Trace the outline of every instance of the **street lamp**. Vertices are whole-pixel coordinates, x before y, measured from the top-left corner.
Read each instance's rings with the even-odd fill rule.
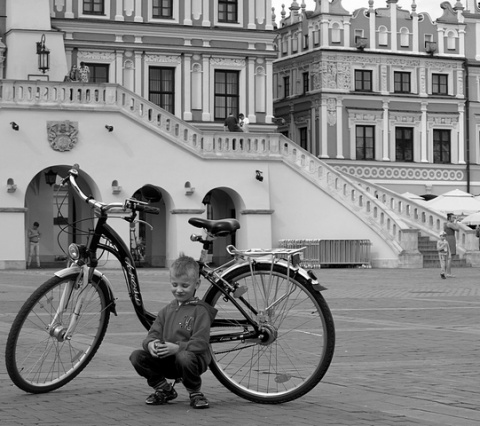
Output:
[[[48,71],[50,67],[50,57],[49,59],[50,50],[46,48],[45,43],[45,34],[43,34],[40,42],[36,42],[37,47],[38,63],[38,68],[41,72],[45,74]]]

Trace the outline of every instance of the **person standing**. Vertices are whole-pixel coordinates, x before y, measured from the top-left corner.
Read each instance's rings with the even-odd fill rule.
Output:
[[[455,232],[459,230],[459,226],[457,222],[456,218],[453,213],[447,213],[447,221],[444,225],[444,231],[446,234],[446,241],[448,242],[450,250],[450,256],[447,260],[446,269],[446,277],[454,278],[451,272],[451,261],[453,256],[456,255],[456,241]]]
[[[225,120],[224,125],[224,129],[225,131],[236,132],[242,132],[242,130],[239,125],[238,122],[237,118],[234,116],[233,112],[230,112],[228,117]]]
[[[245,117],[243,113],[240,113],[239,116],[239,123],[240,127],[243,132],[249,132],[249,119],[246,117]]]
[[[449,243],[446,240],[446,234],[445,230],[439,235],[441,239],[437,243],[437,249],[439,256],[441,271],[440,275],[442,279],[446,279],[446,266],[448,263],[449,259],[451,259],[451,255]]]
[[[80,63],[80,67],[78,70],[78,76],[79,76],[78,80],[83,83],[87,83],[89,82],[90,72],[89,68],[83,61]]]
[[[39,243],[41,235],[39,231],[39,223],[34,221],[33,227],[29,229],[27,234],[29,241],[29,252],[27,264],[30,268],[31,266],[33,256],[36,261],[37,267],[40,268],[39,247]]]

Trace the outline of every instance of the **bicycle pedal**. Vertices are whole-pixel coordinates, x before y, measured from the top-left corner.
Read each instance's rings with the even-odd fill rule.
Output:
[[[239,298],[240,297],[248,291],[248,288],[245,286],[239,286],[241,287],[237,287],[233,293],[233,295],[235,298]]]

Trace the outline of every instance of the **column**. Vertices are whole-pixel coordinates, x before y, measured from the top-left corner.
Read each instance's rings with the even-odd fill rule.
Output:
[[[191,85],[191,55],[186,54],[182,65],[183,67],[183,75],[184,83],[183,88],[184,108],[183,119],[186,121],[191,121],[193,117],[192,118],[191,105],[192,94]]]
[[[72,19],[74,18],[73,7],[73,0],[68,0],[66,1],[65,18],[68,19]]]
[[[464,117],[465,107],[464,103],[460,103],[458,107],[459,114],[458,127],[458,164],[465,164],[465,131],[464,127],[465,123]]]
[[[255,105],[255,89],[256,91],[255,82],[255,58],[249,57],[247,64],[247,82],[248,80],[247,87],[247,107],[245,112],[245,116],[249,119],[250,123],[255,122],[255,114],[256,110]]]
[[[337,98],[336,105],[336,113],[337,117],[336,121],[337,137],[337,152],[336,159],[344,159],[343,150],[343,103],[341,98]]]
[[[143,53],[138,51],[136,52],[135,53],[135,93],[141,96],[143,96],[142,83],[142,63]]]
[[[248,29],[256,29],[255,18],[256,7],[255,5],[256,1],[254,0],[248,0]]]
[[[210,56],[204,55],[203,60],[202,69],[203,67],[203,91],[202,96],[203,100],[202,113],[202,121],[211,121],[210,107],[209,103],[210,99],[210,81],[215,81],[210,79]]]
[[[118,84],[123,84],[123,51],[116,51],[115,54],[115,68],[116,66],[115,75],[115,82]]]
[[[320,122],[321,134],[321,141],[320,158],[329,158],[328,153],[328,136],[327,113],[328,115],[327,108],[327,99],[322,97],[321,102],[321,110],[320,114],[321,118]]]
[[[192,16],[191,0],[184,0],[184,16],[183,25],[187,25],[189,26],[193,25]]]
[[[208,0],[203,0],[203,15],[202,26],[206,27],[210,27],[211,24],[209,18],[209,7],[210,1]],[[200,0],[196,0],[194,1],[198,1]]]
[[[273,117],[274,117],[273,112],[273,100],[272,87],[273,63],[273,59],[266,59],[266,78],[265,76],[266,90],[265,96],[266,100],[266,123],[268,124],[272,123]]]
[[[428,163],[428,144],[427,121],[427,102],[422,102],[421,107],[422,116],[421,117],[421,162]]]
[[[390,161],[388,153],[389,153],[389,123],[388,125],[389,110],[388,101],[384,101],[383,104],[383,141],[382,152],[383,158],[382,156],[382,161]]]
[[[123,0],[116,0],[116,6],[115,17],[115,21],[124,21],[123,8]]]
[[[317,105],[315,101],[313,101],[311,107],[311,121],[310,119],[311,127],[310,125],[311,131],[311,152],[315,157],[317,154],[317,144],[316,123],[316,111]]]
[[[135,13],[134,22],[142,22],[144,21],[142,15],[141,16],[142,10],[142,0],[135,0]]]

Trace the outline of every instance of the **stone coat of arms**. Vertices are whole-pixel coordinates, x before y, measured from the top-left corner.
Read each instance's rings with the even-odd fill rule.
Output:
[[[68,121],[51,121],[47,122],[47,130],[48,138],[51,148],[55,150],[63,152],[65,151],[69,151],[74,148],[75,144],[77,143],[78,129],[78,122],[73,122],[66,120]]]

